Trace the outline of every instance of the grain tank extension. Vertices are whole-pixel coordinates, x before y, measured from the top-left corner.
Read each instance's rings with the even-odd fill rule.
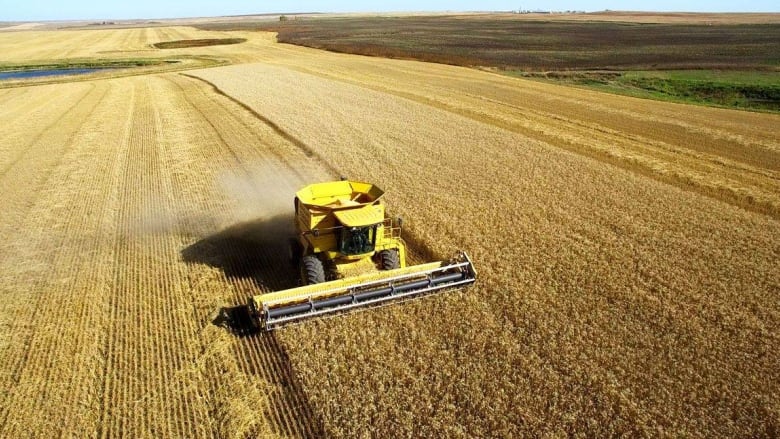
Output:
[[[280,325],[302,319],[351,309],[403,300],[451,288],[462,288],[475,282],[476,272],[467,254],[462,251],[457,252],[451,260],[411,266],[406,266],[406,245],[401,237],[401,223],[387,216],[383,198],[384,192],[373,184],[342,180],[309,185],[297,192],[295,200],[295,235],[290,244],[291,259],[300,267],[301,287],[253,296],[249,302],[250,312],[263,329],[269,330]]]

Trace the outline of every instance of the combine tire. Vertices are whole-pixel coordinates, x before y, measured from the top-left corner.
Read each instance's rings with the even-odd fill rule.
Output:
[[[325,281],[325,274],[322,262],[314,255],[309,255],[302,258],[301,265],[301,271],[302,279],[306,285],[321,283]]]
[[[380,263],[382,270],[390,270],[400,268],[400,259],[399,254],[397,250],[383,250],[379,252]]]

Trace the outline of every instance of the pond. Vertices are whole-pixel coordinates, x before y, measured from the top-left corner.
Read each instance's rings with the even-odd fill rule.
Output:
[[[11,79],[22,79],[42,77],[51,76],[72,75],[86,74],[106,69],[104,68],[60,68],[58,69],[24,70],[10,71],[0,71],[0,80]]]

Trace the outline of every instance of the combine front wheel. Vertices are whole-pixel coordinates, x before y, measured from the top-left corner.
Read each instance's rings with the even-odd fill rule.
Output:
[[[325,274],[322,262],[314,255],[309,255],[302,258],[301,265],[301,273],[302,279],[306,285],[325,282]]]
[[[380,262],[382,270],[390,270],[400,268],[400,261],[399,254],[397,250],[383,250],[379,252]]]

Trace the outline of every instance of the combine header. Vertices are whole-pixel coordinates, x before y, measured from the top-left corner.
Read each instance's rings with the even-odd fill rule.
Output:
[[[300,268],[303,286],[296,288],[253,296],[249,302],[250,312],[263,329],[269,330],[283,324],[302,319],[361,307],[403,300],[450,288],[462,288],[475,282],[476,272],[467,254],[461,250],[449,261],[406,266],[406,246],[400,235],[401,223],[386,216],[382,190],[371,184],[343,180],[309,185],[298,192],[295,199],[295,219],[296,237],[291,242],[291,258]]]

